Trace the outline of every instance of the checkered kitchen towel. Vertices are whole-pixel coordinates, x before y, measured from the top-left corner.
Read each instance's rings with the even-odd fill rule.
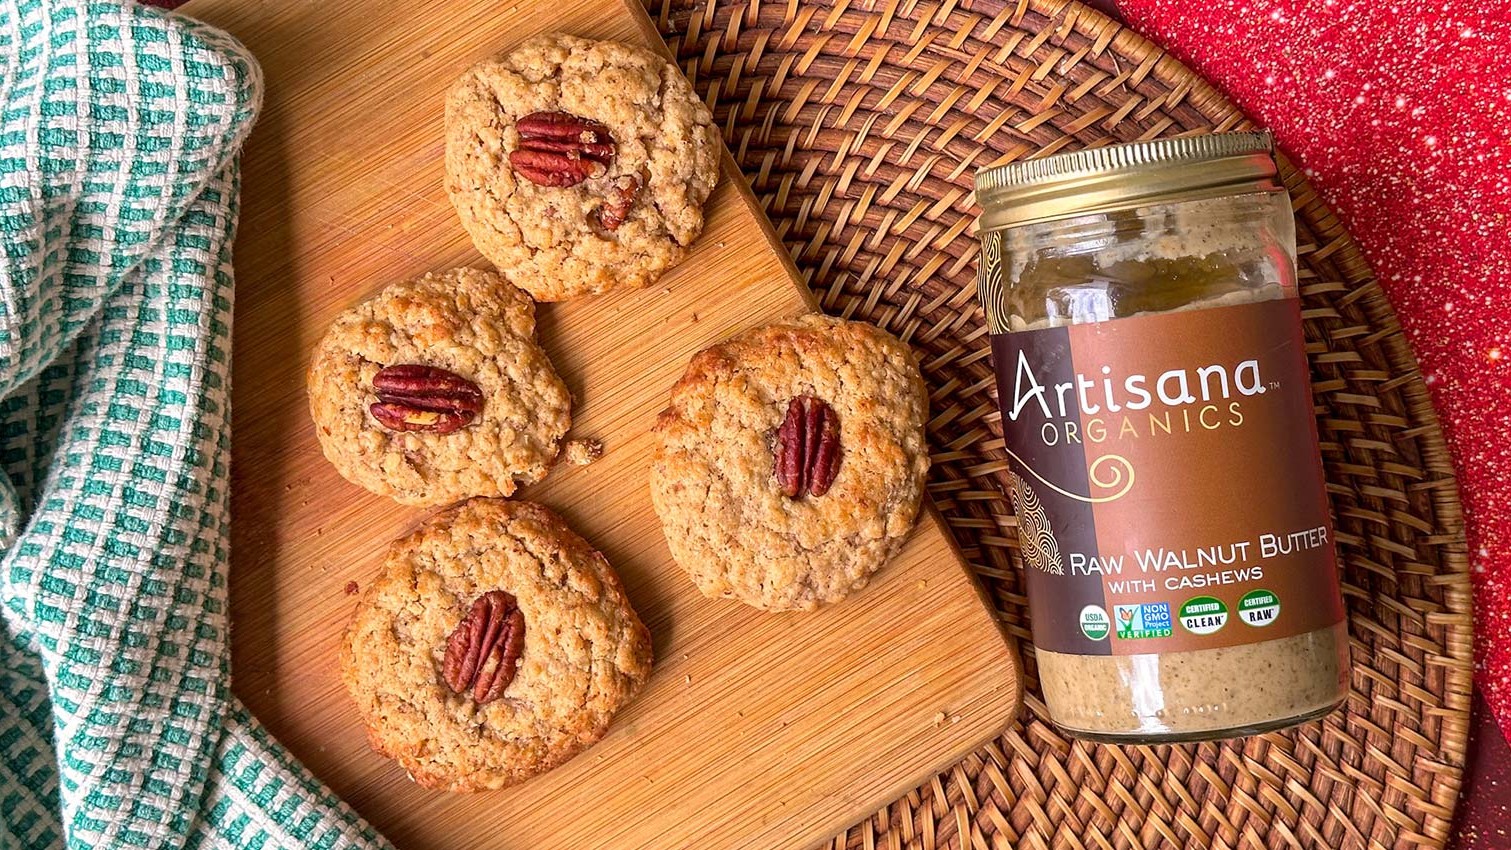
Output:
[[[237,213],[237,155],[260,101],[259,68],[232,39],[192,21],[117,0],[0,0],[0,467],[0,848],[387,847],[383,840],[273,742],[229,692],[226,606],[231,284],[230,247]]]

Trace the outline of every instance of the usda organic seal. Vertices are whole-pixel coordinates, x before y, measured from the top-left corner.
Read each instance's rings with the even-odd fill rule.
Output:
[[[1096,641],[1106,639],[1110,631],[1110,619],[1105,609],[1094,604],[1084,606],[1079,615],[1079,623],[1081,631],[1088,639]]]

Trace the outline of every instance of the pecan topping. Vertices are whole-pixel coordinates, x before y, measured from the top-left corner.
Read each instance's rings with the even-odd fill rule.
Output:
[[[606,230],[614,231],[626,221],[642,186],[640,178],[632,176],[618,178],[609,189],[604,203],[595,212],[597,223]]]
[[[791,400],[785,418],[778,431],[775,464],[775,474],[784,494],[790,498],[798,498],[805,494],[821,496],[827,493],[836,476],[841,457],[840,438],[837,415],[826,402],[811,396],[801,396]]]
[[[520,118],[516,124],[520,139],[518,148],[509,154],[509,162],[514,171],[537,185],[552,187],[571,187],[589,178],[604,175],[616,152],[616,145],[605,125],[564,112],[551,111],[531,113]]]
[[[447,686],[457,694],[470,693],[477,703],[483,704],[499,698],[513,679],[524,647],[525,622],[514,596],[499,589],[485,593],[473,602],[470,610],[448,639],[442,667],[443,678]]]
[[[373,389],[379,400],[368,408],[374,418],[387,429],[398,431],[425,431],[442,434],[453,432],[470,423],[483,408],[483,394],[476,384],[456,374],[440,368],[411,364],[384,367],[373,377]]]

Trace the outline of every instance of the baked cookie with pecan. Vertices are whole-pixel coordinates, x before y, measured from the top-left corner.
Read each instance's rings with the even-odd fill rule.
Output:
[[[446,106],[446,187],[455,207],[478,250],[510,280],[541,301],[554,301],[616,289],[646,287],[682,258],[703,227],[702,206],[720,177],[720,144],[708,110],[676,67],[651,50],[620,43],[550,33],[532,38],[511,51],[472,67],[451,87]]]
[[[343,477],[371,491],[410,505],[438,505],[473,496],[508,496],[520,485],[543,478],[571,422],[571,396],[535,337],[535,304],[526,294],[492,273],[463,268],[390,285],[375,297],[339,315],[315,349],[308,374],[309,403],[321,448]]]
[[[930,462],[924,433],[928,400],[917,362],[908,346],[873,325],[812,315],[749,330],[694,356],[655,426],[659,440],[653,456],[650,492],[672,555],[706,596],[734,598],[766,610],[810,609],[837,600],[864,586],[899,548],[916,519]]]
[[[530,502],[475,499],[443,512],[392,545],[382,572],[363,594],[346,633],[341,660],[343,677],[376,751],[398,761],[420,785],[440,790],[467,791],[503,788],[554,768],[602,738],[614,716],[646,682],[652,665],[651,640],[608,561],[547,508]]]

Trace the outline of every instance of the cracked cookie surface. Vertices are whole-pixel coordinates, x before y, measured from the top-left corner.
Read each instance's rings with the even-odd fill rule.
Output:
[[[646,682],[652,665],[650,637],[625,595],[621,581],[606,559],[549,510],[531,502],[475,499],[434,516],[415,532],[393,543],[380,576],[365,590],[346,633],[342,653],[342,674],[376,751],[395,759],[422,786],[455,792],[494,789],[515,784],[561,764],[603,737],[614,715]],[[445,683],[443,667],[448,640],[479,596],[498,589],[512,595],[524,617],[524,645],[515,674],[498,698],[479,704],[470,693],[457,694]]]
[[[733,598],[766,610],[810,609],[839,599],[864,586],[902,544],[917,517],[929,461],[924,431],[928,400],[916,360],[908,346],[872,325],[812,315],[753,329],[695,355],[655,425],[659,439],[652,461],[651,494],[673,557],[706,596]],[[793,497],[784,493],[775,468],[781,429],[794,399],[815,398],[827,404],[837,419],[839,461],[826,493]]]
[[[511,281],[542,301],[554,301],[616,289],[646,287],[682,258],[703,227],[702,206],[719,178],[720,147],[709,111],[674,65],[650,50],[621,43],[547,33],[468,70],[452,87],[446,103],[446,185],[452,202],[478,250]],[[615,152],[595,175],[569,186],[540,186],[511,167],[510,156],[521,149],[520,118],[541,113],[563,113],[607,127]],[[631,201],[624,200],[632,178],[640,184]]]
[[[408,505],[438,505],[473,496],[508,496],[519,486],[544,478],[571,423],[571,397],[542,348],[535,341],[535,306],[528,296],[493,273],[463,268],[397,283],[340,315],[317,346],[307,375],[310,409],[324,454],[347,480]],[[449,433],[392,430],[373,416],[374,378],[384,367],[413,364],[445,369],[476,385],[482,394],[482,410],[466,425]]]

